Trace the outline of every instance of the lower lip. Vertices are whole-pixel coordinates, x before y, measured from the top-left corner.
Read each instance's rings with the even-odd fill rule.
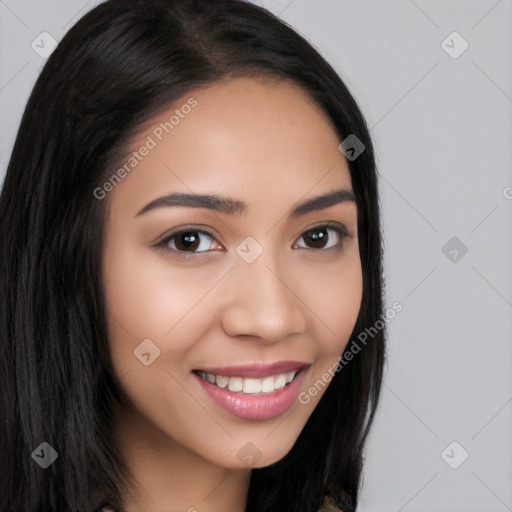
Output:
[[[252,395],[230,391],[226,388],[221,388],[209,382],[194,374],[199,381],[203,388],[213,401],[230,413],[240,418],[252,420],[265,420],[281,415],[291,407],[298,395],[300,389],[304,380],[305,370],[301,370],[295,377],[293,381],[280,390],[275,392],[263,395]]]

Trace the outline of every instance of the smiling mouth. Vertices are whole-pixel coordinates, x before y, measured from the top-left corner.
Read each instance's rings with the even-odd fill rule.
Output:
[[[296,376],[302,370],[295,370],[259,378],[236,376],[231,377],[204,372],[197,369],[194,373],[204,380],[222,389],[249,395],[261,395],[270,394],[283,389],[294,380]]]

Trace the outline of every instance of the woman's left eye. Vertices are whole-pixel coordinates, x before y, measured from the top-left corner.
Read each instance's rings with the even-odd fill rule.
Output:
[[[329,224],[323,225],[312,228],[303,234],[300,238],[307,240],[314,246],[310,249],[322,249],[339,248],[343,247],[343,240],[350,235],[349,234],[345,227],[341,225],[331,223]],[[339,238],[339,243],[331,243],[331,236],[327,233],[334,232]]]
[[[156,248],[173,251],[180,257],[188,257],[192,254],[198,253],[207,252],[215,239],[214,235],[206,231],[193,228],[191,228],[175,232],[154,245]],[[344,238],[348,237],[349,233],[343,225],[336,223],[330,223],[311,228],[301,235],[299,239],[304,239],[309,246],[304,247],[294,244],[293,248],[306,248],[318,250],[336,248],[342,248]],[[331,233],[337,234],[338,242],[332,242],[333,237]]]

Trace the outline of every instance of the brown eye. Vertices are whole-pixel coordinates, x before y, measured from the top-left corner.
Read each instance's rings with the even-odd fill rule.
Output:
[[[197,231],[187,231],[185,232],[181,232],[177,235],[174,236],[176,249],[182,251],[188,251],[186,250],[195,251],[199,247],[200,243],[200,238]]]
[[[343,246],[343,239],[348,236],[348,232],[343,226],[333,225],[322,225],[311,229],[304,233],[301,237],[306,243],[306,248],[315,249],[328,249]],[[339,239],[338,243],[336,243],[336,239]]]
[[[205,231],[193,229],[184,230],[178,231],[168,236],[156,245],[159,247],[179,253],[188,253],[192,254],[206,252],[209,250],[212,245],[212,240],[215,239],[213,235]]]

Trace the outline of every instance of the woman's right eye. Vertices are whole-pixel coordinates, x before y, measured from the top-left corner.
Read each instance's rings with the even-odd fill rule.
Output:
[[[205,252],[208,252],[209,247],[211,247],[211,240],[215,240],[214,235],[206,231],[195,229],[187,229],[183,230],[177,231],[167,236],[155,245],[157,248],[165,250],[170,250],[177,253],[181,257],[189,257],[188,253],[193,254]]]

